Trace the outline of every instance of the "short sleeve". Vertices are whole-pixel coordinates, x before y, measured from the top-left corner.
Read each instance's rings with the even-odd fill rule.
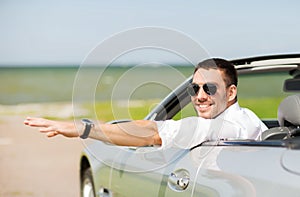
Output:
[[[156,122],[158,129],[159,135],[162,141],[162,144],[161,148],[175,147],[182,148],[187,149],[185,148],[190,148],[204,141],[205,140],[209,130],[210,126],[211,120],[207,119],[204,119],[200,117],[189,117],[177,121],[171,120],[162,121],[158,121]]]
[[[162,143],[161,148],[164,148],[172,146],[173,141],[175,136],[177,135],[178,131],[178,125],[180,124],[180,120],[178,121],[170,120],[167,120],[163,121],[155,121],[157,125],[159,135],[161,139]]]

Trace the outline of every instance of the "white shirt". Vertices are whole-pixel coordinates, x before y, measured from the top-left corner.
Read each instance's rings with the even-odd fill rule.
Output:
[[[158,129],[159,135],[162,141],[162,145],[161,148],[165,148],[174,146],[181,148],[191,148],[207,140],[232,139],[254,139],[258,140],[260,137],[262,132],[266,130],[267,128],[263,122],[250,110],[245,108],[241,108],[237,102],[236,102],[214,119],[205,119],[201,117],[190,117],[182,119],[177,121],[173,120],[157,121],[156,122]]]

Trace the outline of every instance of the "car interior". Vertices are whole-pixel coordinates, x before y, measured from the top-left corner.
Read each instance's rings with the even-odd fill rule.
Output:
[[[262,119],[269,129],[265,131],[262,135],[262,140],[275,140],[288,139],[293,138],[299,135],[300,137],[300,94],[296,93],[300,91],[300,71],[298,66],[292,65],[288,75],[293,77],[283,80],[283,89],[282,87],[283,92],[288,93],[286,97],[282,100],[277,110],[278,117],[273,119]],[[145,118],[156,120],[164,120],[173,118],[176,114],[186,107],[190,102],[190,98],[186,91],[186,87],[191,81],[193,77],[190,77],[180,86],[171,93],[172,94],[165,98],[159,106],[154,110],[156,113],[149,114],[153,116]],[[242,70],[242,74],[246,70]]]
[[[285,139],[295,137],[300,135],[300,94],[296,94],[298,95],[292,95],[285,98],[280,104],[278,108],[278,121],[279,125],[278,127],[274,127],[267,130],[262,134],[262,140],[268,140]]]
[[[278,121],[278,125],[268,125],[269,129],[265,131],[262,135],[262,140],[270,140],[287,139],[295,137],[300,135],[300,94],[294,94],[296,92],[300,91],[300,69],[295,69],[289,72],[294,78],[284,80],[283,91],[286,92],[292,92],[293,94],[285,98],[281,102],[278,108],[277,117]]]

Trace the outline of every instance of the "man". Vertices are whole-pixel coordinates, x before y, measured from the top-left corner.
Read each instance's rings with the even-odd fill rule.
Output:
[[[55,121],[39,118],[32,118],[28,117],[24,122],[25,125],[39,128],[40,132],[46,133],[49,138],[60,134],[66,137],[80,137],[84,138],[88,137],[111,143],[118,145],[131,146],[140,146],[159,145],[163,147],[176,146],[189,148],[206,140],[214,140],[227,138],[242,139],[259,139],[261,133],[267,128],[254,113],[247,109],[240,108],[237,101],[237,74],[233,65],[229,62],[223,59],[214,58],[203,61],[198,64],[195,69],[192,82],[187,89],[188,92],[191,96],[191,100],[197,113],[198,117],[190,117],[177,121],[171,120],[161,121],[139,120],[125,123],[115,124],[94,124],[88,120],[84,120],[84,124],[79,124],[78,129],[75,123]]]

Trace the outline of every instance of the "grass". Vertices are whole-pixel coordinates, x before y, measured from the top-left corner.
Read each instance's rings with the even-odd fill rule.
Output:
[[[250,109],[257,114],[257,116],[263,119],[276,118],[277,118],[277,110],[279,105],[283,98],[277,97],[273,97],[271,98],[264,98],[246,99],[239,99],[239,102],[240,106],[245,107]]]
[[[93,105],[89,104],[85,104],[84,107],[90,112],[88,116],[92,118],[98,119],[105,122],[113,120],[129,119],[133,120],[142,119],[159,103],[159,100],[153,99],[151,100],[137,100],[126,102],[128,101],[103,101],[97,102]]]
[[[194,66],[167,66],[155,67],[149,66],[117,67],[113,66],[108,68],[96,67],[87,68],[80,71],[80,78],[75,78],[78,73],[78,68],[74,67],[48,67],[39,68],[35,67],[29,68],[4,68],[0,69],[0,82],[5,85],[0,86],[0,104],[5,106],[0,106],[0,115],[5,114],[13,115],[16,114],[26,115],[35,114],[54,119],[73,119],[73,113],[65,114],[66,110],[72,112],[72,108],[65,108],[64,103],[61,105],[49,105],[43,103],[52,103],[69,102],[73,99],[79,102],[87,102],[91,101],[91,97],[98,101],[94,104],[84,104],[84,108],[87,112],[77,113],[75,118],[87,117],[107,121],[118,119],[141,119],[145,117],[161,99],[150,99],[153,98],[163,98],[193,72]],[[285,94],[282,90],[282,85],[285,79],[290,78],[289,73],[276,73],[268,74],[265,73],[257,75],[245,75],[239,76],[239,102],[242,107],[246,107],[252,110],[261,118],[276,118],[278,105]],[[174,117],[179,120],[184,117],[195,115],[194,108],[190,105]],[[24,108],[17,105],[21,103],[42,103],[42,106],[29,105]],[[129,97],[130,102],[120,101],[115,101],[111,102],[111,100],[128,100]],[[78,80],[81,79],[85,83],[74,83]],[[267,97],[258,97],[258,95],[267,95]],[[93,95],[89,94],[92,90]],[[146,98],[151,100],[142,100]],[[12,107],[9,105],[16,105]]]
[[[152,99],[154,100],[137,100],[128,102],[124,101],[113,101],[115,102],[106,101],[96,102],[95,105],[87,104],[83,106],[88,109],[90,118],[95,118],[107,122],[107,121],[125,119],[132,119],[130,120],[143,119],[159,102],[159,100]],[[243,98],[239,99],[240,106],[250,109],[256,113],[259,118],[266,119],[277,118],[277,109],[282,99],[277,97],[271,98]],[[195,112],[191,104],[190,104],[174,117],[174,119],[179,119],[190,116],[196,116]]]
[[[122,120],[127,119],[134,120],[143,119],[160,101],[160,99],[152,99],[148,100],[132,100],[128,102],[126,101],[98,101],[94,104],[88,103],[81,104],[75,107],[76,109],[83,110],[83,113],[72,114],[72,107],[70,104],[62,103],[43,104],[35,106],[36,105],[14,106],[3,106],[0,109],[0,115],[12,115],[35,116],[40,116],[55,120],[71,120],[74,118],[78,119],[83,118],[89,118],[106,122],[114,120]],[[277,97],[271,97],[269,98],[239,98],[239,102],[240,106],[252,110],[256,115],[262,119],[272,119],[277,118],[277,110],[279,105],[283,98]],[[191,116],[197,116],[191,103],[173,118],[176,120]],[[68,112],[70,113],[59,113],[60,111]]]

